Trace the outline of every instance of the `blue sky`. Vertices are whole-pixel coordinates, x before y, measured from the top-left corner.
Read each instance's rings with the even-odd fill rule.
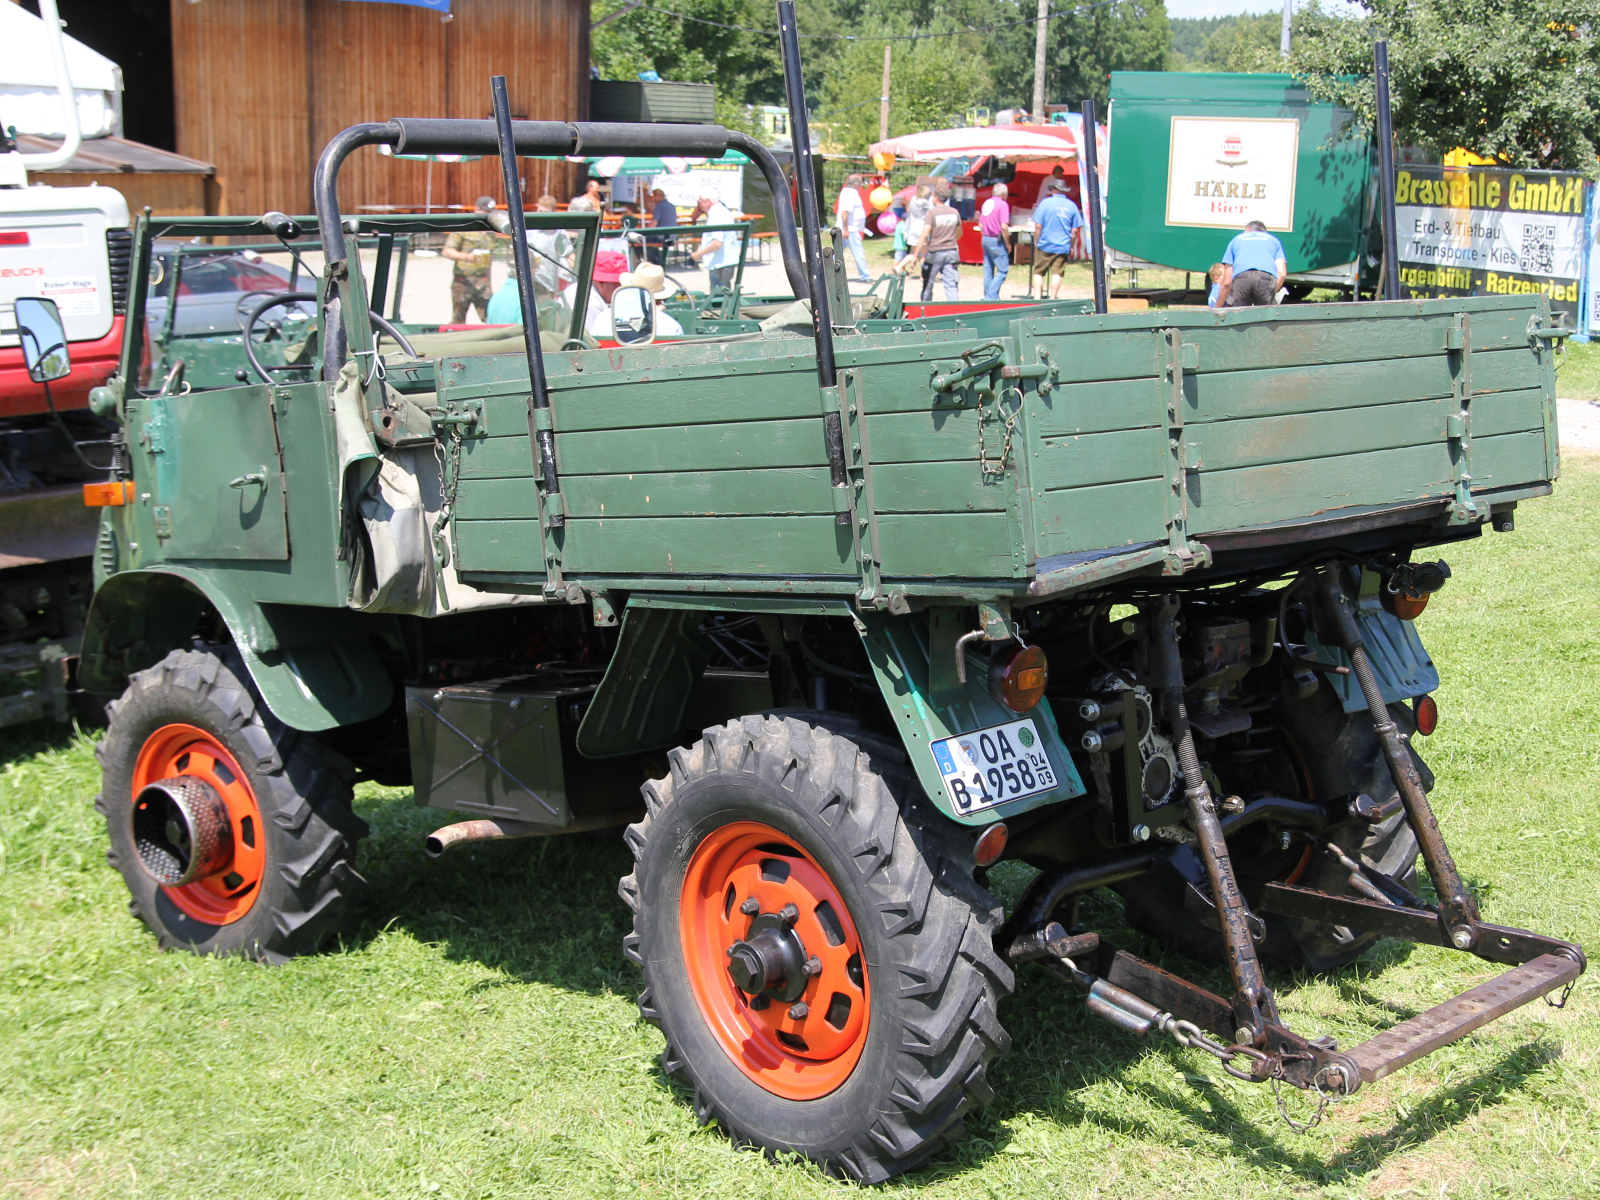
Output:
[[[1281,0],[1275,4],[1270,0],[1166,0],[1166,7],[1169,17],[1186,18],[1211,17],[1244,13],[1282,12]],[[1323,7],[1335,10],[1357,11],[1353,5],[1341,3],[1337,0],[1332,0]]]

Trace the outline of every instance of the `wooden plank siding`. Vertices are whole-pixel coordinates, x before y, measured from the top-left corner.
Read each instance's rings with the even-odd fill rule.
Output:
[[[217,164],[224,213],[311,212],[311,182],[317,156],[329,138],[348,125],[400,116],[478,118],[490,116],[489,79],[495,72],[506,75],[514,115],[531,119],[578,120],[587,117],[588,3],[584,0],[454,0],[452,21],[421,7],[328,0],[171,0],[176,123],[179,152]],[[346,214],[365,204],[423,204],[427,164],[393,160],[364,148],[350,158],[340,177],[340,199]],[[498,159],[486,158],[474,163],[433,165],[433,203],[469,204],[481,193],[504,199]],[[548,183],[563,199],[575,190],[581,166],[524,162],[530,201]]]

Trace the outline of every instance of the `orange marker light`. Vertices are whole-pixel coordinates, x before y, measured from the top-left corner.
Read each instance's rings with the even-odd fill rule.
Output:
[[[986,829],[980,836],[975,847],[975,860],[978,866],[987,867],[999,859],[1004,852],[1008,841],[1008,828],[1004,822],[997,822]]]
[[[1382,597],[1385,605],[1394,615],[1403,620],[1413,621],[1422,614],[1430,598],[1430,593],[1424,593],[1415,599],[1399,592],[1389,592],[1385,590]]]
[[[1008,656],[1003,651],[996,654],[991,667],[991,691],[995,697],[1013,711],[1019,713],[1028,711],[1035,707],[1043,697],[1048,678],[1048,664],[1044,652],[1037,646],[1019,648]]]
[[[109,482],[87,483],[83,485],[83,501],[86,506],[95,507],[117,507],[124,506],[132,502],[135,489],[130,481],[111,481]]]
[[[1425,736],[1431,735],[1437,727],[1438,721],[1438,709],[1436,703],[1431,695],[1425,695],[1416,699],[1414,706],[1414,715],[1418,732]]]

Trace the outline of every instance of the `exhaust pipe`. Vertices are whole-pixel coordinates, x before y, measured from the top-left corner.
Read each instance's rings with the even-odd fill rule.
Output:
[[[616,827],[637,822],[646,814],[643,804],[635,807],[596,814],[559,827],[549,825],[506,819],[476,819],[458,822],[439,828],[424,839],[424,854],[431,859],[437,859],[452,847],[463,844],[551,835],[566,834]]]

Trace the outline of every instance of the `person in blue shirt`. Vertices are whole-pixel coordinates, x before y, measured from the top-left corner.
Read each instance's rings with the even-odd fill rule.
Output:
[[[1063,285],[1065,268],[1076,246],[1077,233],[1085,224],[1078,206],[1062,192],[1054,192],[1036,205],[1032,217],[1034,237],[1033,258],[1033,272],[1042,277],[1041,296],[1049,288],[1051,271],[1056,273],[1054,298],[1058,298]]]
[[[1283,287],[1287,276],[1286,256],[1280,241],[1259,221],[1252,221],[1229,244],[1222,260],[1224,271],[1220,284],[1220,294],[1226,296],[1229,306],[1275,305],[1278,291]]]

